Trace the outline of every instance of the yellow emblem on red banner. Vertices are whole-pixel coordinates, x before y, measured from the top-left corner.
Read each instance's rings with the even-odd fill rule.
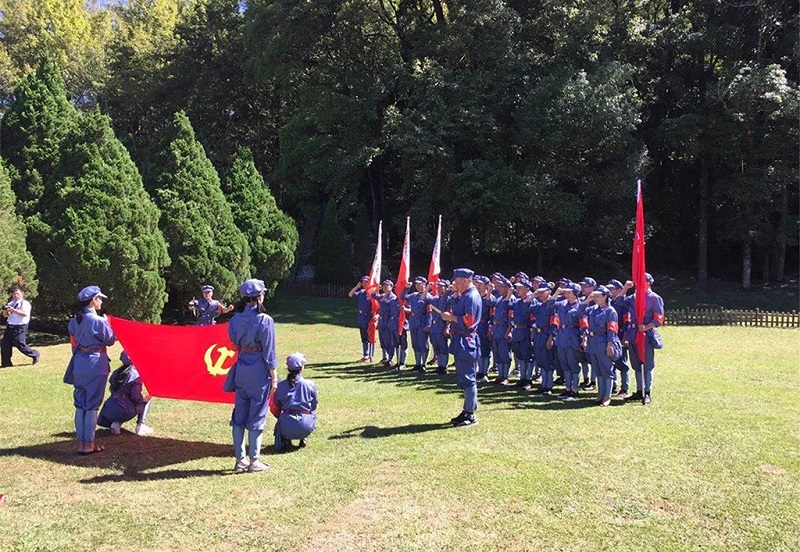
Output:
[[[220,347],[216,344],[212,344],[205,352],[204,359],[208,371],[212,376],[226,375],[230,369],[232,365],[225,366],[226,361],[235,355],[235,351],[231,350],[224,346]],[[215,349],[218,354],[216,360],[213,360],[213,353]]]

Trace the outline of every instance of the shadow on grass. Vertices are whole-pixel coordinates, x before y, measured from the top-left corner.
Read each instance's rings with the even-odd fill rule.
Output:
[[[360,363],[345,363],[344,365],[338,364],[319,364],[313,367],[320,376],[315,375],[314,379],[322,379],[332,377],[364,382],[389,384],[401,387],[410,387],[422,390],[429,390],[439,394],[460,394],[461,392],[452,366],[447,375],[440,375],[430,371],[424,374],[420,374],[408,369],[399,372],[392,368],[375,365],[364,365]],[[479,404],[502,404],[518,401],[523,397],[536,397],[532,392],[513,387],[478,383],[478,396]]]
[[[430,424],[410,424],[402,426],[390,427],[364,426],[347,430],[339,434],[329,437],[330,440],[339,440],[357,437],[366,438],[379,438],[407,434],[415,434],[445,429],[454,427],[450,424],[442,423],[432,423]]]
[[[0,456],[18,456],[47,461],[68,466],[83,467],[93,467],[121,472],[94,476],[79,481],[88,484],[125,481],[152,481],[225,475],[232,474],[232,470],[174,469],[152,471],[163,467],[211,457],[230,458],[233,466],[233,445],[193,441],[188,441],[154,436],[143,438],[126,431],[119,436],[111,437],[107,430],[98,429],[96,443],[106,447],[104,451],[88,455],[78,454],[75,449],[74,433],[64,432],[52,436],[60,439],[53,442],[0,450]],[[272,446],[263,452],[272,454]]]

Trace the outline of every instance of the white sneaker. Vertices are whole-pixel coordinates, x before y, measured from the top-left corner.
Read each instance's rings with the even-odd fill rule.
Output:
[[[249,462],[247,458],[243,458],[238,460],[237,461],[234,468],[234,472],[240,473],[248,470],[249,466]]]
[[[269,464],[262,463],[260,460],[252,460],[248,468],[248,472],[259,472],[268,470],[270,468]]]
[[[148,426],[144,424],[137,424],[136,428],[134,433],[139,436],[149,436],[153,434],[154,430]]]
[[[110,431],[112,435],[116,435],[117,436],[121,434],[121,424],[118,422],[113,422],[110,427]]]

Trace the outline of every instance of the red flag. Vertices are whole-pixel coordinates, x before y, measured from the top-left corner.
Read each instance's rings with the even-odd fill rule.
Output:
[[[437,234],[430,263],[428,277],[428,282],[433,284],[432,291],[433,296],[438,295],[438,289],[437,285],[441,271],[440,264],[441,234],[441,215],[439,215]]]
[[[409,281],[410,275],[410,217],[407,217],[407,223],[403,246],[400,266],[396,286],[397,294],[400,304],[400,312],[397,332],[399,336],[402,333],[406,318],[406,314],[404,308],[405,300],[401,297]]]
[[[208,402],[234,403],[234,394],[223,392],[222,387],[228,372],[236,360],[237,350],[229,338],[226,324],[203,326],[170,326],[144,323],[108,316],[109,321],[116,336],[136,367],[149,393],[156,397],[193,400]]]
[[[369,342],[375,344],[376,328],[376,322],[375,317],[379,308],[379,304],[372,296],[378,289],[380,285],[381,272],[382,268],[382,220],[379,225],[376,249],[367,284],[365,287],[366,292],[370,300],[373,316],[370,321],[367,329]]]
[[[637,323],[641,324],[644,317],[646,305],[646,298],[645,291],[646,285],[645,274],[646,270],[645,263],[645,249],[644,226],[643,201],[641,186],[641,182],[639,179],[637,188],[636,226],[633,245],[632,270],[632,276],[636,291],[635,296],[635,310]],[[645,357],[645,333],[637,331],[635,339],[635,346],[640,360],[644,363]]]

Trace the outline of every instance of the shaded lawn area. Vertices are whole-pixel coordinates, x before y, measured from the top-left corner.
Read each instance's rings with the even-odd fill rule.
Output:
[[[157,550],[551,550],[555,549],[676,550],[795,550],[800,548],[800,377],[797,366],[800,343],[797,331],[735,328],[664,328],[666,347],[659,355],[652,405],[614,403],[615,408],[593,408],[589,394],[572,404],[509,388],[481,387],[478,426],[455,429],[445,422],[460,411],[461,401],[454,374],[417,376],[356,363],[360,351],[352,304],[345,300],[281,298],[270,305],[277,322],[279,358],[299,349],[310,358],[308,376],[317,381],[320,393],[319,428],[305,449],[272,455],[265,433],[264,460],[273,465],[269,473],[234,475],[228,405],[156,399],[149,419],[157,434],[152,438],[97,433],[107,451],[87,457],[72,454],[72,388],[60,382],[69,354],[68,344],[42,345],[42,362],[0,371],[0,491],[7,499],[0,507],[0,550],[75,550],[116,549]]]

